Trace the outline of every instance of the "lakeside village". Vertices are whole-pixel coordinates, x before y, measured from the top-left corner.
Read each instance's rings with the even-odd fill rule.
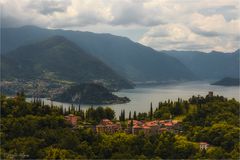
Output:
[[[222,101],[228,100],[221,96],[214,96],[211,90],[205,98],[200,96],[192,96],[188,101],[184,101],[179,98],[177,102],[167,101],[163,102],[159,102],[159,105],[154,112],[153,109],[152,102],[150,105],[150,111],[147,113],[138,113],[138,116],[135,111],[132,117],[130,111],[129,117],[125,119],[125,111],[123,110],[117,121],[115,117],[115,112],[111,108],[107,107],[106,108],[100,107],[95,108],[91,107],[85,111],[81,110],[80,106],[75,108],[73,105],[63,109],[63,106],[53,106],[53,103],[49,106],[44,104],[44,101],[41,101],[41,99],[33,99],[31,104],[39,106],[44,106],[40,114],[48,113],[51,110],[58,114],[63,115],[64,120],[69,124],[73,130],[80,128],[87,129],[91,129],[94,133],[99,134],[113,134],[117,132],[123,132],[127,134],[132,134],[136,135],[143,134],[147,136],[161,134],[164,132],[170,132],[177,135],[182,135],[183,132],[182,119],[177,120],[173,118],[172,113],[175,116],[180,116],[191,112],[196,104],[203,104],[208,101],[212,99],[219,99]],[[207,150],[210,145],[206,142],[198,142],[200,150]],[[19,93],[14,99],[18,99],[24,97],[24,93]],[[167,112],[171,114],[166,114]]]
[[[82,110],[81,106],[65,108],[51,104],[45,104],[41,98],[34,99],[30,102],[26,101],[26,97],[22,91],[12,98],[1,94],[1,133],[3,150],[2,159],[6,159],[13,153],[17,155],[21,154],[28,155],[30,159],[44,158],[47,159],[58,159],[62,155],[62,159],[79,157],[93,159],[97,158],[104,159],[115,159],[130,158],[143,159],[138,156],[150,159],[154,158],[173,159],[226,159],[231,158],[236,160],[239,156],[239,102],[233,98],[229,99],[219,95],[215,95],[211,92],[205,96],[192,96],[187,100],[179,99],[175,101],[168,100],[160,102],[156,105],[149,104],[150,111],[142,112],[130,111],[127,117],[123,109],[119,117],[116,117],[115,111],[109,107],[92,107]]]
[[[95,133],[100,134],[104,133],[105,134],[113,134],[117,132],[124,132],[128,134],[132,134],[137,135],[142,133],[148,136],[153,135],[160,134],[164,132],[171,132],[175,134],[180,134],[183,132],[181,120],[173,120],[171,114],[169,118],[169,119],[162,120],[158,119],[152,120],[136,120],[136,116],[134,115],[135,118],[131,118],[131,114],[128,119],[123,118],[122,115],[119,117],[119,121],[116,120],[112,121],[106,118],[100,120],[100,123],[95,125],[89,124],[84,124],[80,117],[81,116],[73,115],[75,114],[70,114],[65,116],[65,120],[70,124],[72,125],[73,129],[75,129],[79,127],[86,128],[91,128]],[[210,145],[206,142],[199,142],[199,146],[200,150],[207,150],[209,146]],[[213,97],[213,92],[209,92],[208,97]],[[150,115],[151,113],[152,107],[152,103],[151,102]]]
[[[96,133],[115,134],[113,133],[120,132],[124,132],[128,134],[134,134],[136,135],[141,133],[141,132],[145,134],[146,135],[160,134],[165,131],[170,132],[177,134],[181,133],[182,132],[181,123],[180,121],[170,119],[168,120],[161,120],[145,121],[131,120],[127,120],[127,126],[126,128],[122,127],[121,123],[119,122],[114,123],[114,122],[108,119],[102,119],[98,125],[86,125],[83,127],[90,128]],[[65,120],[70,123],[73,127],[74,128],[78,127],[78,121],[80,121],[78,116],[71,114],[66,116],[65,115]],[[207,150],[209,146],[210,145],[206,142],[199,142],[199,146],[200,150]]]

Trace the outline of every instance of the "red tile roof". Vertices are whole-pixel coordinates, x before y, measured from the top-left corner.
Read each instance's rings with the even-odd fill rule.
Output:
[[[163,126],[170,126],[168,127],[173,126],[173,123],[169,122],[167,122],[163,124],[165,125]]]
[[[108,119],[102,119],[100,123],[104,125],[109,125],[114,123]]]
[[[146,129],[150,129],[150,127],[148,126],[143,126],[142,128]]]
[[[133,120],[133,124],[134,126],[137,125],[142,125],[143,123],[142,122],[137,120]],[[131,123],[131,120],[128,120],[128,125],[132,124]]]

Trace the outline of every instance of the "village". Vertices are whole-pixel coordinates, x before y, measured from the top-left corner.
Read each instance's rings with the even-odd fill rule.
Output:
[[[118,121],[114,123],[114,122],[108,119],[102,119],[99,124],[95,125],[85,125],[84,128],[91,128],[95,133],[100,134],[104,133],[105,134],[113,134],[117,132],[124,132],[127,134],[132,134],[137,135],[142,133],[147,136],[159,134],[163,133],[164,131],[169,132],[171,132],[175,134],[180,134],[182,131],[182,126],[180,121],[176,120],[169,119],[167,120],[156,120],[148,121],[130,120],[126,120],[127,124],[128,125],[123,127],[121,123]],[[80,121],[79,117],[73,114],[68,114],[70,115],[65,116],[65,120],[70,124],[71,124],[73,128],[77,128],[79,126],[78,123]],[[209,146],[210,145],[206,142],[199,142],[199,146],[200,150],[207,150]]]

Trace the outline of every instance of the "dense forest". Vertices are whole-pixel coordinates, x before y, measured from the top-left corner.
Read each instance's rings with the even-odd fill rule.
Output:
[[[171,118],[181,120],[182,122],[183,132],[176,134],[169,132],[164,132],[160,134],[148,135],[141,133],[137,135],[120,132],[112,134],[96,134],[93,129],[94,125],[99,123],[101,119],[107,118],[113,121],[118,121],[115,116],[115,112],[110,108],[106,107],[90,108],[85,111],[80,108],[69,107],[69,109],[64,109],[60,106],[46,105],[41,101],[36,99],[32,102],[26,102],[24,93],[20,93],[11,99],[1,94],[1,159],[20,159],[24,158],[29,159],[88,159],[151,159],[191,159],[196,158],[227,159],[231,158],[235,159],[239,159],[239,102],[233,99],[229,100],[221,96],[209,96],[204,97],[198,96],[194,96],[186,101],[179,99],[175,102],[171,101],[160,102],[156,109],[151,103],[149,112],[143,113],[138,113],[134,112],[126,117],[123,110],[119,118],[122,124],[128,119],[149,120]],[[73,127],[65,121],[64,116],[70,114],[81,116],[78,127]],[[211,146],[206,150],[199,150],[199,142],[207,142]]]

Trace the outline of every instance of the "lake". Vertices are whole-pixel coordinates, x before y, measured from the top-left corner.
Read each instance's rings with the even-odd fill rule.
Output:
[[[209,91],[213,91],[214,95],[221,95],[228,98],[234,98],[240,101],[239,92],[239,86],[230,87],[218,86],[211,85],[207,82],[199,82],[190,82],[174,84],[164,85],[153,85],[143,86],[145,85],[138,86],[134,89],[123,90],[113,93],[119,96],[127,96],[132,101],[126,104],[104,105],[101,106],[108,106],[115,110],[117,119],[122,109],[125,109],[126,116],[127,118],[130,110],[133,116],[133,111],[140,112],[148,112],[150,109],[150,103],[153,102],[153,108],[156,108],[160,101],[164,101],[169,99],[172,100],[177,100],[179,97],[185,100],[189,99],[193,95],[199,95],[203,96],[207,95]],[[68,107],[72,104],[66,103],[56,102],[52,101],[54,105],[63,105],[63,107]],[[81,105],[81,109],[86,109],[90,107],[90,105]],[[50,104],[51,102],[44,98],[45,104]],[[96,107],[98,106],[93,106]]]

